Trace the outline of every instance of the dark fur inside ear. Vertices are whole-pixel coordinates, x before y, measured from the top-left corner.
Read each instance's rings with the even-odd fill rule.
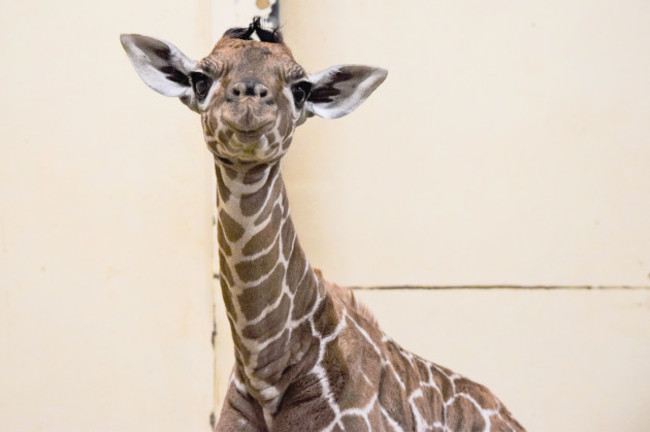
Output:
[[[383,69],[364,65],[338,65],[308,76],[313,86],[307,101],[307,110],[322,118],[333,119],[342,117],[350,113],[360,106],[379,85],[383,82],[387,75],[387,71]]]
[[[165,96],[172,97],[182,97],[191,92],[189,74],[196,67],[196,62],[190,59],[171,43],[150,37],[136,34],[121,34],[120,41],[132,65],[145,84],[155,91]]]
[[[178,69],[172,66],[166,65],[157,69],[164,73],[169,80],[185,86],[189,86],[190,82],[188,76],[184,73]]]
[[[155,61],[162,63],[168,63],[171,59],[171,51],[169,46],[159,40],[147,36],[139,35],[131,35],[131,39],[136,43],[136,45],[148,52],[150,58],[155,55]]]
[[[341,83],[349,80],[353,78],[352,73],[341,71],[336,71],[325,84],[312,89],[308,99],[310,102],[319,103],[325,103],[332,102],[334,97],[339,95],[342,92],[334,86],[338,83]]]
[[[156,39],[140,35],[132,35],[133,40],[142,47],[148,47],[147,54],[151,65],[161,72],[171,81],[184,86],[189,86],[189,79],[185,72],[177,67],[178,64],[174,60],[169,46]]]
[[[168,46],[164,45],[161,44],[161,46],[157,46],[152,49],[152,52],[158,57],[162,60],[166,62],[170,60],[171,54],[171,52]]]

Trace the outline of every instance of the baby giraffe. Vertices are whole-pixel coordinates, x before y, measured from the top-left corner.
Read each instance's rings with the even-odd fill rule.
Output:
[[[218,237],[221,287],[234,342],[236,363],[216,429],[221,432],[288,431],[521,431],[525,430],[487,388],[402,349],[381,331],[372,315],[356,300],[350,290],[324,280],[307,260],[294,231],[279,160],[288,150],[296,127],[313,115],[329,119],[341,117],[355,110],[387,77],[384,69],[355,65],[335,66],[315,74],[308,74],[294,59],[279,31],[265,30],[256,18],[249,27],[228,29],[209,55],[196,63],[170,43],[140,35],[122,35],[121,42],[138,74],[149,87],[166,96],[176,97],[200,115],[206,144],[214,156],[217,185]]]

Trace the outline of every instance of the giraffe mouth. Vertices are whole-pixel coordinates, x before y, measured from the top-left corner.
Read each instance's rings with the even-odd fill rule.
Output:
[[[262,124],[258,126],[253,127],[239,126],[228,120],[224,120],[224,122],[235,134],[238,140],[244,144],[248,144],[259,139],[261,136],[269,130],[272,123],[271,121]]]

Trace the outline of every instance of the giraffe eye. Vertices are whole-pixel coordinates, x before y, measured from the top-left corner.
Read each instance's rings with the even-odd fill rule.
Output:
[[[311,88],[311,84],[307,81],[303,81],[296,84],[292,87],[292,93],[294,100],[294,102],[297,108],[301,108],[304,104],[307,98]]]
[[[210,77],[201,72],[195,72],[190,73],[190,79],[192,86],[194,92],[198,100],[201,101],[206,97],[210,88],[212,81]]]

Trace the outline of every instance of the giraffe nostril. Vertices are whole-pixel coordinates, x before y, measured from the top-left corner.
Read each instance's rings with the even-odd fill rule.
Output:
[[[259,102],[264,102],[268,103],[271,98],[272,100],[272,93],[268,87],[258,81],[250,80],[244,80],[228,86],[227,95],[230,101],[238,100],[244,98],[250,97],[255,99]]]

